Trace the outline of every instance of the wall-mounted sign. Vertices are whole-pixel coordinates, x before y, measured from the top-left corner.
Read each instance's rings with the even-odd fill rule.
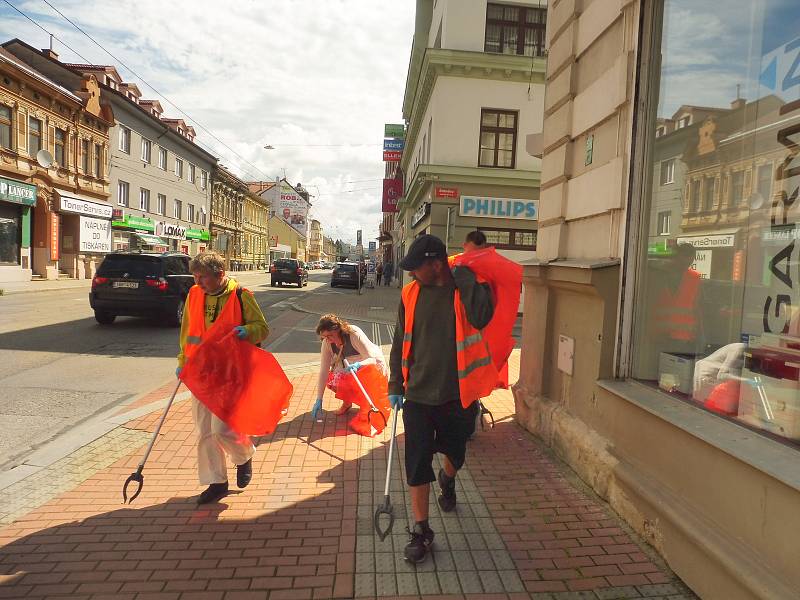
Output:
[[[402,151],[404,148],[404,139],[385,139],[383,145],[383,151]]]
[[[368,250],[371,252],[375,251],[377,248],[377,242],[375,241],[370,241],[368,244]]]
[[[384,138],[405,138],[405,128],[403,124],[384,124]]]
[[[177,239],[181,240],[186,239],[186,227],[177,224],[160,221],[156,221],[154,230],[156,236],[164,238]]]
[[[532,220],[538,220],[538,212],[537,201],[533,200],[481,197],[461,195],[459,214],[466,217],[481,217],[511,219]]]
[[[425,203],[422,204],[412,216],[411,221],[411,227],[414,227],[426,217],[430,212],[431,203]]]
[[[383,155],[383,162],[396,162],[401,160],[402,156],[402,151],[388,151],[384,150]]]
[[[115,209],[111,227],[120,228],[132,229],[136,231],[153,233],[155,227],[155,223],[152,219],[145,217],[141,217],[130,214],[122,214],[122,211],[117,212]]]
[[[435,196],[438,198],[458,198],[458,188],[438,187],[438,185],[435,189]]]
[[[185,234],[185,239],[194,240],[206,241],[210,241],[210,231],[203,229],[186,229]]]
[[[400,179],[383,179],[382,211],[386,213],[393,212],[397,212],[397,205],[403,193],[403,181]]]
[[[106,253],[112,251],[111,222],[105,219],[89,217],[81,215],[79,218],[79,228],[80,232],[79,245],[80,252],[91,252]]]
[[[52,211],[49,215],[50,252],[50,260],[55,261],[59,259],[59,215]]]
[[[30,206],[36,205],[36,186],[1,177],[0,178],[0,200],[8,202]]]
[[[104,219],[112,219],[114,209],[111,206],[92,202],[66,195],[59,192],[60,200],[60,210],[63,212],[68,212]]]

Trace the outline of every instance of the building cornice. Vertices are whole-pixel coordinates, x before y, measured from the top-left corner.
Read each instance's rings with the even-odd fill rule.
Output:
[[[427,183],[452,185],[457,184],[484,184],[496,186],[506,186],[540,188],[541,176],[540,171],[530,170],[438,165],[423,164],[419,166],[410,183],[403,198],[398,204],[400,216],[404,215],[406,210],[411,209],[416,210]]]
[[[422,125],[422,121],[437,79],[441,76],[525,83],[544,84],[546,75],[546,59],[542,58],[471,51],[427,48],[422,62],[418,84],[413,102],[405,143],[406,149],[413,148]],[[411,153],[404,152],[401,162],[401,167],[405,172],[411,159]]]

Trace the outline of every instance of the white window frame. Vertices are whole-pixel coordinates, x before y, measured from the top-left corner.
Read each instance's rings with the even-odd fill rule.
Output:
[[[201,170],[201,184],[200,186],[202,190],[206,190],[207,189],[208,181],[208,172],[204,170]]]
[[[120,206],[129,207],[129,198],[130,184],[125,181],[119,180],[118,183],[117,195],[118,205]]]
[[[183,214],[182,205],[182,201],[178,199],[174,199],[173,206],[173,218],[182,219],[182,212]]]
[[[159,154],[158,163],[159,168],[165,171],[167,170],[168,156],[168,150],[159,145],[158,150]]]
[[[177,177],[182,179],[183,177],[183,160],[177,157],[175,159],[175,167],[174,172]]]
[[[166,210],[167,196],[164,194],[157,194],[157,202],[156,213],[160,215],[165,216]]]
[[[119,137],[119,150],[128,154],[130,154],[131,138],[131,129],[120,124]]]
[[[140,194],[139,209],[146,212],[150,212],[150,190],[145,188],[140,188]]]
[[[657,235],[663,236],[670,235],[671,227],[671,221],[672,211],[659,211],[657,218]],[[662,217],[666,217],[664,220],[666,227],[662,227]]]
[[[147,164],[151,164],[152,156],[152,142],[145,138],[141,138],[141,160]]]
[[[187,204],[187,209],[186,220],[192,223],[196,222],[195,221],[195,208],[193,204]]]
[[[660,168],[661,170],[659,174],[660,185],[664,186],[665,185],[673,184],[675,175],[675,159],[671,158],[660,162]],[[665,171],[664,173],[665,166],[666,168],[667,178],[664,177]]]
[[[196,167],[193,163],[188,163],[188,173],[187,175],[189,183],[195,183],[196,177]]]

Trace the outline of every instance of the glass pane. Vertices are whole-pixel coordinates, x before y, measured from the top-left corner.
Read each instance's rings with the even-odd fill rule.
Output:
[[[498,25],[487,25],[486,34],[485,51],[499,53],[500,49],[501,27]]]
[[[498,114],[494,112],[490,112],[486,111],[487,112],[483,112],[482,117],[481,124],[484,126],[496,127],[498,123]]]
[[[503,26],[503,39],[501,52],[504,54],[516,54],[517,52],[518,29],[514,26]]]
[[[519,21],[519,9],[514,7],[509,7],[504,7],[504,12],[503,19],[507,21]]]
[[[529,8],[526,12],[526,23],[537,23],[544,24],[546,21],[546,10],[534,9]]]
[[[514,135],[512,134],[502,133],[498,135],[498,148],[502,150],[512,150],[514,145]]]
[[[800,446],[800,278],[796,275],[800,257],[800,202],[795,201],[800,189],[800,156],[789,146],[800,141],[796,124],[800,118],[800,77],[782,61],[800,56],[796,43],[800,5],[779,0],[729,0],[724,12],[708,0],[665,0],[660,49],[661,66],[652,83],[658,108],[648,126],[650,163],[645,165],[649,179],[643,209],[648,216],[647,243],[643,244],[634,325],[633,375],[670,394],[777,439]],[[706,37],[692,33],[694,25],[714,22],[715,35]]]
[[[481,149],[479,157],[479,164],[482,166],[494,166],[494,150],[490,149]]]
[[[498,153],[498,167],[513,167],[513,151],[500,150]]]
[[[515,126],[516,114],[500,114],[498,120],[499,126],[506,128],[514,128]]]
[[[503,7],[495,4],[489,4],[487,8],[487,18],[492,19],[503,19]]]
[[[486,148],[493,149],[496,143],[496,133],[482,133],[480,137],[480,144],[482,148]]]

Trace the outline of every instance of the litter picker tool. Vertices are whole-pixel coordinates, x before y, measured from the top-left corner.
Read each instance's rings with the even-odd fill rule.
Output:
[[[142,490],[144,479],[142,473],[144,467],[162,427],[164,422],[182,382],[179,380],[165,408],[142,459],[138,465],[137,470],[127,478],[123,487],[123,503],[131,503],[135,500]],[[128,500],[128,487],[132,482],[136,482],[139,486]]]
[[[383,503],[377,507],[374,517],[374,527],[377,534],[381,541],[384,541],[391,531],[395,520],[394,509],[390,501],[389,491],[392,465],[394,453],[394,446],[399,410],[395,409],[392,425],[387,466]],[[380,520],[382,515],[387,515],[389,520],[385,529],[382,530]]]

